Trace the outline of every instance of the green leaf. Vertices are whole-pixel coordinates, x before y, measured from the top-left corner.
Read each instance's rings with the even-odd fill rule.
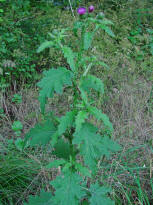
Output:
[[[96,160],[102,155],[100,155],[102,143],[101,145],[101,139],[102,137],[98,134],[97,133],[97,128],[93,126],[94,125],[88,123],[84,123],[79,131],[80,132],[75,132],[74,135],[73,144],[81,145],[80,148],[80,154],[82,155],[84,159],[84,163],[93,171],[95,171],[96,167]]]
[[[115,37],[115,35],[111,29],[107,26],[103,25],[98,26],[103,30],[109,35],[112,37]]]
[[[56,131],[56,130],[52,122],[48,120],[48,121],[45,122],[40,124],[36,124],[35,127],[30,130],[26,135],[25,140],[25,144],[28,140],[29,141],[29,145],[33,146],[38,145],[46,145],[52,138],[52,137]]]
[[[113,126],[109,119],[109,117],[105,114],[102,113],[101,110],[100,110],[95,107],[92,106],[88,107],[89,112],[99,120],[103,120],[102,121],[107,128],[111,131],[112,134],[113,131]]]
[[[43,51],[44,49],[49,48],[55,45],[54,44],[52,41],[46,41],[42,43],[37,50],[37,53],[39,53]]]
[[[91,177],[91,173],[90,173],[88,168],[85,167],[78,163],[75,163],[75,167],[77,170],[78,171],[84,176],[92,178]]]
[[[41,190],[40,196],[31,196],[29,197],[29,201],[28,203],[24,203],[24,205],[56,205],[54,204],[52,198],[53,200],[52,194],[50,192],[46,192],[43,190]]]
[[[62,176],[57,176],[55,180],[53,180],[50,184],[54,187],[56,191],[55,192],[54,201],[56,205],[78,205],[80,201],[83,197],[85,194],[85,193],[80,184],[82,180],[82,179],[79,175],[68,170],[64,175],[62,173]]]
[[[53,97],[54,91],[59,94],[62,94],[63,87],[66,85],[71,86],[69,85],[73,85],[72,84],[71,80],[73,75],[71,71],[66,69],[66,68],[61,67],[57,69],[51,69],[48,71],[46,71],[43,73],[44,75],[43,79],[37,84],[41,89],[40,94],[39,92],[39,97],[40,105],[42,113],[44,113],[46,101],[47,98],[49,98]]]
[[[86,94],[84,90],[80,87],[81,97],[86,105],[88,105],[88,99]]]
[[[49,164],[45,167],[49,169],[50,168],[57,168],[61,165],[65,164],[66,162],[66,161],[62,159],[60,160],[54,160],[54,161],[49,163]]]
[[[104,86],[102,81],[98,78],[92,75],[88,75],[84,77],[81,79],[80,85],[80,89],[81,87],[84,91],[89,92],[91,88],[97,91],[98,92],[102,93],[103,95],[104,91]]]
[[[88,50],[91,45],[93,37],[93,33],[89,32],[86,32],[84,35],[84,49],[87,50]]]
[[[71,71],[75,71],[75,62],[74,58],[75,60],[75,55],[71,49],[70,47],[64,46],[62,49],[64,56],[67,60],[68,64],[69,64],[71,69],[73,70]]]
[[[121,149],[120,145],[115,142],[112,140],[107,136],[102,137],[101,135],[97,134],[98,129],[91,124],[87,123],[83,123],[82,127],[79,132],[75,132],[74,134],[74,138],[72,142],[74,144],[75,144],[79,145],[80,153],[83,157],[84,158],[84,162],[92,171],[96,171],[96,167],[97,161],[100,157],[104,155],[108,158],[109,158],[112,153],[113,152],[120,151]]]
[[[107,158],[108,159],[109,159],[111,154],[114,152],[121,151],[121,146],[116,142],[109,138],[111,137],[107,136],[104,136],[101,141],[101,152],[100,150],[101,154],[101,155],[105,155]]]
[[[102,61],[98,60],[96,56],[91,56],[89,57],[85,57],[84,59],[85,63],[87,61],[91,62],[95,65],[101,65],[101,66],[106,68],[109,69],[109,66],[105,63]]]
[[[109,69],[109,66],[105,63],[101,61],[97,61],[96,63],[95,61],[95,64],[100,65],[106,68],[107,69]]]
[[[107,19],[103,19],[101,22],[101,24],[106,25],[114,25],[113,22]]]
[[[79,29],[83,26],[83,23],[79,21],[76,21],[74,24],[73,29],[74,35],[77,36],[77,33]]]
[[[86,118],[87,120],[88,114],[86,111],[79,111],[76,117],[75,123],[76,127],[76,132],[80,130],[82,125],[85,121]]]
[[[69,111],[71,112],[67,112],[65,116],[61,117],[59,126],[58,127],[58,134],[61,135],[64,133],[65,133],[66,129],[71,127],[73,125],[75,118],[75,116],[76,112],[74,111]]]
[[[59,139],[55,145],[54,144],[54,148],[55,150],[51,153],[57,156],[55,157],[66,159],[64,160],[69,160],[70,156],[71,155],[72,155],[70,147],[70,144],[69,144],[62,139]]]
[[[19,131],[23,129],[23,126],[21,122],[19,121],[14,121],[14,123],[12,125],[12,130],[15,131]]]
[[[89,200],[90,204],[91,205],[103,205],[101,204],[108,205],[115,205],[115,202],[110,199],[107,195],[107,194],[111,192],[111,189],[107,187],[100,187],[98,183],[94,184],[91,184],[89,191],[91,192],[91,196]]]
[[[21,151],[23,150],[24,146],[24,140],[20,138],[17,138],[15,141],[15,145],[18,150]]]

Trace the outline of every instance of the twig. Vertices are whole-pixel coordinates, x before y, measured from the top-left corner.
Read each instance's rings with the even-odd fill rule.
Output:
[[[71,1],[69,0],[69,3],[73,17],[75,18],[74,12],[71,4]]]

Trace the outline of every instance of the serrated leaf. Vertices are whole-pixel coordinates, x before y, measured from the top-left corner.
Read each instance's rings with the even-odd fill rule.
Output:
[[[109,35],[112,37],[115,37],[115,35],[111,29],[107,26],[103,25],[98,26],[103,30]]]
[[[63,173],[64,173],[70,170],[71,167],[72,169],[72,164],[73,163],[69,162],[65,164],[65,167],[64,165],[62,169]]]
[[[71,71],[66,69],[66,68],[61,67],[57,69],[51,69],[48,71],[46,71],[43,73],[44,75],[43,79],[37,84],[41,89],[39,94],[39,98],[41,110],[44,113],[46,101],[47,98],[49,98],[53,97],[54,92],[59,93],[57,94],[62,94],[63,88],[64,86],[69,85],[69,86],[72,85],[71,78],[72,80],[73,75]]]
[[[91,57],[86,57],[84,60],[86,61],[93,62],[94,65],[100,65],[108,69],[109,69],[109,66],[105,63],[104,62],[97,59],[96,56],[89,56]]]
[[[33,146],[38,145],[46,145],[52,138],[52,137],[56,131],[54,124],[50,121],[46,121],[46,122],[40,124],[36,124],[35,127],[30,130],[26,135],[25,140],[25,144],[28,140],[29,141],[29,145]]]
[[[78,29],[80,29],[82,27],[83,23],[79,21],[76,21],[74,24],[73,29],[74,35],[77,36]]]
[[[95,107],[91,106],[89,107],[88,108],[89,112],[99,120],[103,120],[102,121],[107,128],[112,132],[113,132],[113,126],[109,119],[109,117],[105,114],[101,112],[102,111],[98,109]]]
[[[62,49],[64,56],[67,60],[68,64],[69,64],[71,69],[73,70],[71,71],[75,71],[75,54],[73,52],[70,47],[64,46]]]
[[[70,156],[72,153],[71,154],[70,144],[69,144],[62,139],[59,139],[57,143],[54,145],[54,149],[56,149],[51,153],[57,156],[55,157],[62,158],[68,160],[69,160]]]
[[[84,176],[92,178],[91,177],[91,173],[90,173],[88,168],[81,165],[82,164],[76,163],[75,162],[75,167],[77,170],[78,171]]]
[[[88,105],[88,99],[86,94],[84,90],[80,87],[81,97],[86,105]]]
[[[43,190],[41,190],[40,196],[30,196],[29,199],[28,203],[24,203],[24,205],[56,205],[54,204],[52,198],[53,200],[52,194],[50,192],[46,192]]]
[[[18,150],[22,151],[24,147],[24,143],[23,139],[19,138],[18,137],[15,141],[15,145]]]
[[[42,43],[37,50],[37,53],[39,53],[43,51],[44,49],[49,48],[55,45],[54,44],[52,41],[46,41]]]
[[[115,205],[115,202],[110,199],[107,195],[107,194],[111,192],[111,189],[107,187],[100,187],[98,183],[94,184],[91,184],[89,191],[90,191],[91,195],[90,200],[89,198],[90,205],[103,205],[101,204],[108,205]]]
[[[118,151],[121,151],[121,146],[116,142],[109,138],[111,137],[108,136],[104,136],[101,141],[101,155],[105,155],[107,158],[108,159],[109,159],[111,154]]]
[[[46,167],[48,169],[53,168],[57,168],[61,165],[65,164],[66,162],[66,161],[62,159],[60,160],[55,160],[49,163]]]
[[[86,118],[87,120],[88,114],[86,111],[79,111],[76,117],[75,123],[76,127],[76,132],[80,130],[82,125],[85,121]]]
[[[95,132],[97,132],[97,128],[93,126],[94,125],[88,123],[84,123],[79,131],[74,133],[74,138],[72,142],[74,144],[81,145],[80,148],[80,153],[83,157],[84,158],[84,162],[91,170],[95,171],[96,167],[96,161],[100,156],[99,154],[101,150],[101,137],[100,135]]]
[[[21,122],[19,121],[14,121],[12,125],[12,130],[14,131],[18,131],[23,129],[23,126]]]
[[[78,205],[81,199],[84,197],[85,193],[80,184],[80,183],[82,180],[82,179],[79,175],[68,170],[65,174],[61,176],[57,176],[55,180],[53,180],[50,184],[54,187],[56,191],[55,192],[54,201],[56,204],[57,205]]]
[[[97,61],[96,64],[99,65],[100,65],[106,68],[107,69],[109,69],[109,66],[105,63],[101,61]]]
[[[83,156],[84,162],[92,171],[95,171],[96,169],[96,163],[99,158],[104,155],[108,158],[109,158],[112,153],[118,151],[122,150],[121,149],[120,145],[115,142],[108,137],[106,136],[102,137],[101,135],[97,134],[98,129],[91,124],[87,123],[83,123],[82,127],[79,132],[75,132],[74,134],[74,138],[72,142],[74,144],[76,144],[80,146],[80,154]]]
[[[113,22],[107,19],[103,19],[101,22],[101,24],[106,25],[114,25]]]
[[[93,33],[89,32],[85,32],[84,37],[84,49],[87,50],[88,50],[91,45],[93,37]]]
[[[67,128],[69,128],[73,125],[75,118],[75,116],[76,112],[74,111],[69,111],[71,112],[67,112],[65,116],[61,117],[60,122],[58,127],[58,131],[59,135],[61,135],[65,132]]]
[[[103,95],[104,91],[104,86],[102,81],[98,78],[92,75],[88,75],[84,77],[81,79],[80,86],[80,88],[87,92],[89,92],[91,88],[97,91],[98,92],[102,93]]]

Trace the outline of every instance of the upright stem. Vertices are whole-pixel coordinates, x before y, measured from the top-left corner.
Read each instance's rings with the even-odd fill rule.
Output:
[[[76,72],[78,72],[79,64],[79,63],[81,60],[83,53],[84,47],[83,49],[84,45],[84,37],[85,29],[86,29],[85,25],[83,25],[81,33],[81,36],[80,43],[81,41],[80,46],[78,54],[78,57],[76,65]]]

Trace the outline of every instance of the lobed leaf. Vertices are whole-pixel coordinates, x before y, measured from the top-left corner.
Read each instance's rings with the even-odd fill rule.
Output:
[[[37,84],[41,89],[39,94],[39,98],[41,110],[44,114],[45,106],[47,98],[49,98],[53,97],[54,92],[59,93],[57,94],[62,94],[63,87],[66,85],[72,85],[72,81],[71,80],[73,76],[72,72],[71,71],[66,69],[66,68],[61,67],[57,69],[54,69],[54,68],[44,72],[44,76],[41,81]]]
[[[98,78],[92,75],[88,75],[86,76],[81,79],[80,86],[80,88],[87,92],[89,92],[91,88],[97,91],[98,92],[102,93],[103,95],[104,91],[104,85],[102,81]]]
[[[40,196],[30,196],[29,199],[28,203],[24,203],[24,205],[55,205],[53,202],[53,198],[51,193],[50,192],[46,192],[43,190],[41,190]]]
[[[106,32],[106,33],[112,37],[115,37],[115,34],[113,32],[108,26],[104,25],[100,25],[99,27]]]
[[[107,19],[103,19],[101,22],[101,24],[106,25],[113,25],[115,24],[111,21]]]
[[[84,111],[79,111],[76,117],[75,123],[76,127],[76,132],[78,132],[81,128],[82,125],[85,121],[86,118],[87,120],[88,114],[87,112],[83,110]]]
[[[79,88],[81,93],[81,97],[85,104],[88,105],[88,100],[87,96],[85,92],[82,88]]]
[[[86,32],[84,35],[84,45],[83,43],[84,47],[84,50],[88,50],[91,45],[93,37],[93,33],[89,32]]]
[[[36,124],[35,127],[30,130],[26,135],[25,139],[25,143],[29,142],[29,145],[33,146],[38,145],[46,145],[52,138],[52,137],[56,131],[54,124],[50,121],[49,120],[45,122],[40,124]]]
[[[77,33],[79,29],[83,26],[83,23],[79,21],[76,21],[74,24],[73,29],[74,35],[77,36]]]
[[[89,191],[90,191],[91,195],[90,200],[89,198],[90,205],[103,205],[101,204],[108,205],[115,205],[115,202],[110,199],[107,195],[107,194],[111,192],[111,189],[107,187],[102,187],[97,183],[95,184],[91,184]]]
[[[67,128],[69,128],[73,125],[75,118],[75,116],[76,112],[74,111],[69,111],[71,112],[67,112],[65,116],[61,117],[60,122],[58,128],[58,134],[61,135],[65,132]]]
[[[98,109],[95,107],[91,106],[89,107],[88,108],[89,112],[99,120],[103,120],[102,121],[107,128],[112,132],[113,132],[113,126],[109,119],[109,117],[105,114],[101,112],[102,111]]]
[[[54,144],[54,148],[55,150],[51,153],[57,156],[55,157],[61,158],[67,160],[69,160],[70,156],[71,154],[72,156],[72,150],[70,149],[70,145],[69,143],[64,141],[63,139],[59,139],[55,145]]]
[[[54,187],[56,191],[55,192],[54,201],[56,205],[78,205],[80,201],[85,195],[85,193],[80,184],[82,180],[82,179],[78,174],[74,173],[69,170],[61,176],[57,176],[55,180],[53,180],[50,184]]]
[[[71,71],[75,71],[75,54],[73,52],[70,47],[64,46],[62,49],[64,56],[67,60],[68,64],[69,64],[71,69],[73,70]]]
[[[107,68],[105,69],[109,69],[109,66],[105,63],[104,62],[97,59],[96,56],[91,56],[89,57],[85,57],[84,59],[85,63],[86,61],[93,62],[94,65],[102,65],[100,66]]]
[[[102,146],[101,147],[101,155],[105,155],[107,158],[108,159],[109,159],[111,154],[114,152],[121,151],[121,146],[116,142],[109,138],[111,137],[108,136],[104,136],[101,141]]]
[[[89,177],[91,178],[91,174],[88,168],[83,166],[80,164],[76,162],[75,165],[75,167],[77,170],[78,171],[84,176]]]
[[[44,49],[49,48],[55,45],[54,44],[52,41],[46,41],[42,43],[37,50],[37,53],[39,53],[43,51]]]
[[[53,168],[57,168],[61,165],[65,164],[66,162],[66,161],[62,159],[60,160],[55,160],[49,163],[46,167],[48,169]]]
[[[100,157],[101,145],[101,141],[100,143],[101,137],[100,135],[95,132],[97,132],[97,128],[93,126],[94,125],[88,123],[84,123],[79,131],[74,133],[74,138],[72,142],[74,144],[81,145],[80,148],[80,154],[82,155],[84,159],[84,163],[93,171],[95,171],[96,167],[96,160]]]
[[[84,160],[84,162],[93,172],[96,171],[96,167],[97,161],[100,157],[105,155],[108,159],[112,153],[118,151],[122,150],[121,149],[120,145],[115,142],[112,140],[107,136],[102,137],[101,135],[97,134],[98,129],[91,124],[89,123],[84,123],[79,131],[74,133],[74,138],[72,142],[74,144],[76,144],[80,146],[80,155],[82,155]]]
[[[97,61],[96,63],[95,61],[95,64],[100,65],[103,67],[106,67],[104,68],[109,69],[109,66],[105,63],[101,61]]]

